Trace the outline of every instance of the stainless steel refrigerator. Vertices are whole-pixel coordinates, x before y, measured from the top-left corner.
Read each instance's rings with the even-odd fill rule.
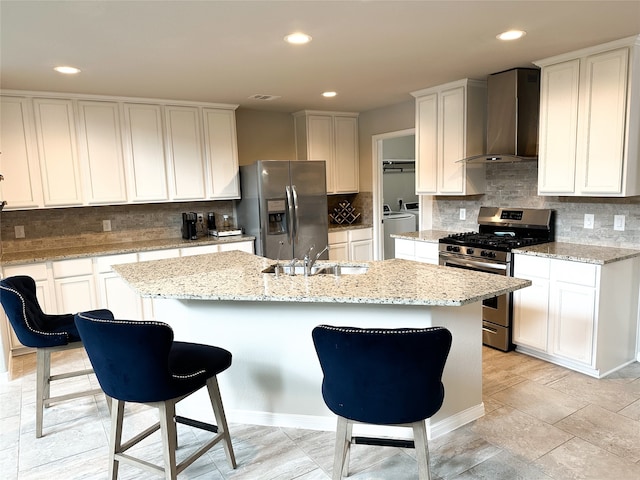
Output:
[[[312,246],[314,256],[328,245],[328,215],[326,185],[326,161],[290,161],[262,160],[248,166],[240,166],[241,192],[241,199],[236,205],[238,225],[244,228],[246,234],[256,237],[255,254],[273,259],[302,259]],[[319,259],[327,259],[329,253],[325,252]]]

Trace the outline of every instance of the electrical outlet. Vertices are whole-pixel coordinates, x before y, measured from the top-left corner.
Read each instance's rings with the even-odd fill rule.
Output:
[[[15,226],[15,238],[17,239],[21,238],[25,238],[25,233],[24,226]]]
[[[204,214],[202,213],[197,213],[197,222],[201,224],[205,223],[204,222]]]
[[[459,219],[461,220],[465,220],[466,218],[466,209],[464,208],[460,208],[459,213]]]
[[[584,217],[584,228],[587,229],[593,229],[594,227],[594,214],[585,214]]]
[[[620,231],[624,231],[625,229],[625,216],[623,215],[614,215],[614,230]]]
[[[111,231],[111,221],[107,219],[102,221],[103,230],[104,232],[108,232]]]

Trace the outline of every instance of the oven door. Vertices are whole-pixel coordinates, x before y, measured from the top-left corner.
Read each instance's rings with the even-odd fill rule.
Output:
[[[512,294],[507,294],[483,300],[482,314],[483,326],[483,343],[485,344],[504,351],[508,351],[510,347],[510,308]],[[510,275],[508,264],[461,256],[453,254],[441,252],[439,258],[439,264],[446,266],[506,276]]]

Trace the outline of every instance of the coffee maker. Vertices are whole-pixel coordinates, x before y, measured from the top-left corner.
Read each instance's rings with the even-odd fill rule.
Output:
[[[182,238],[190,240],[197,240],[197,213],[193,212],[186,212],[182,214]]]

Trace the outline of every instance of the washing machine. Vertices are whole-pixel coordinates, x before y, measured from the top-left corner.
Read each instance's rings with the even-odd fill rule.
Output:
[[[408,202],[403,204],[402,211],[404,213],[409,213],[415,216],[415,225],[416,231],[419,231],[419,216],[420,218],[419,203],[417,202]]]
[[[395,212],[391,211],[388,205],[383,205],[383,224],[384,246],[384,259],[390,259],[395,258],[395,239],[390,236],[393,234],[397,234],[416,231],[415,218],[416,218],[413,214],[405,212]]]

